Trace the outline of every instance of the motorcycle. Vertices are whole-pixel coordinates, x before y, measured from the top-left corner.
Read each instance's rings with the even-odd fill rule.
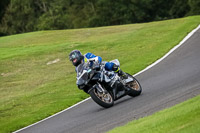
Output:
[[[83,63],[78,66],[76,70],[77,72],[77,79],[76,83],[79,89],[83,90],[84,91],[89,94],[94,101],[101,106],[105,108],[108,108],[113,106],[115,101],[127,95],[134,97],[140,95],[142,91],[142,88],[138,80],[131,75],[127,73],[128,77],[129,78],[125,79],[122,77],[118,76],[118,74],[113,71],[106,71],[104,66],[106,62],[103,62],[100,64],[96,62],[90,62],[86,63]],[[119,66],[120,66],[120,62],[116,59],[112,61],[109,62],[112,62]]]

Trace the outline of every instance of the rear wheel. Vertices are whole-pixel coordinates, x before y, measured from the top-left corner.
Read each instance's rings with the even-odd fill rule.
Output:
[[[105,108],[108,108],[113,106],[114,102],[112,95],[106,90],[104,91],[106,92],[99,92],[98,89],[94,88],[96,89],[91,90],[89,93],[91,97],[96,103]]]
[[[142,91],[142,88],[140,84],[137,79],[132,76],[133,75],[128,74],[128,77],[133,79],[133,81],[126,83],[126,86],[131,89],[129,94],[127,95],[134,97],[140,95]]]

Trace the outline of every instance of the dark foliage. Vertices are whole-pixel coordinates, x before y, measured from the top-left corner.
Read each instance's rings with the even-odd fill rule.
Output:
[[[0,0],[0,36],[21,33],[42,30],[68,29],[88,27],[92,27],[113,25],[117,25],[133,23],[147,22],[167,19],[176,18],[182,17],[190,15],[196,15],[200,14],[200,0]]]

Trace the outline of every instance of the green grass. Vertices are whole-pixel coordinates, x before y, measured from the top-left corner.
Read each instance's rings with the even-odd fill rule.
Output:
[[[14,35],[0,38],[0,132],[10,132],[21,128],[42,119],[66,108],[88,97],[89,95],[77,89],[75,82],[76,81],[74,68],[68,60],[68,54],[74,49],[79,49],[82,53],[91,52],[102,57],[103,59],[107,61],[118,58],[121,64],[121,69],[129,73],[133,74],[143,69],[161,57],[167,52],[181,41],[192,29],[196,28],[200,21],[200,16],[193,16],[184,18],[150,23],[103,27],[97,28],[90,28],[70,30],[44,31]],[[56,59],[60,59],[60,61],[54,64],[47,65],[48,62]]]
[[[109,133],[136,133],[199,133],[200,131],[200,101],[200,95],[196,97],[186,101],[182,103],[172,107],[156,113],[150,116],[142,118],[141,119],[130,122],[124,126],[118,127],[108,132]]]

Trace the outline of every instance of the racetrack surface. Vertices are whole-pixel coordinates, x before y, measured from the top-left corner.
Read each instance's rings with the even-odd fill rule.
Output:
[[[114,106],[108,109],[104,109],[98,105],[90,99],[72,108],[57,115],[39,123],[22,130],[19,132],[30,133],[94,133],[98,133],[105,132],[117,126],[123,125],[129,121],[143,117],[144,117],[162,109],[166,108],[181,102],[187,99],[195,96],[200,94],[200,30],[199,28],[187,41],[172,53],[163,60],[153,67],[136,76],[136,77],[142,85],[143,91],[141,95],[137,97],[133,98],[127,96],[115,102]]]

